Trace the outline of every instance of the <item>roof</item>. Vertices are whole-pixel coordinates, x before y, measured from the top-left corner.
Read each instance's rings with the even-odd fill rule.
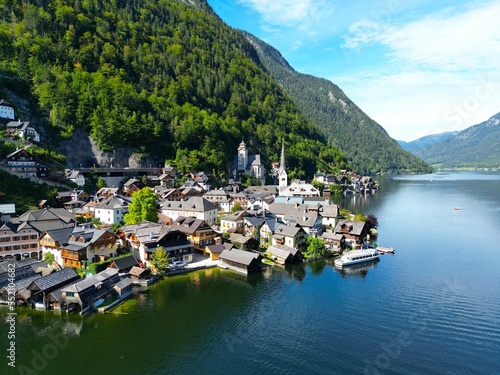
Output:
[[[73,292],[81,292],[107,280],[117,275],[119,271],[113,268],[107,268],[106,270],[102,271],[97,274],[84,279],[72,285],[64,287],[62,291]]]
[[[220,254],[219,258],[225,260],[249,266],[254,260],[259,259],[260,254],[242,250],[236,249],[230,250],[225,250]]]
[[[213,231],[204,220],[193,217],[189,217],[179,216],[172,225],[178,230],[186,234],[193,234],[202,227],[206,227],[206,229]]]
[[[288,258],[291,254],[291,256],[295,256],[297,254],[298,250],[299,249],[288,247],[289,246],[277,245],[272,245],[274,246],[270,246],[267,250],[267,252],[271,253],[271,254],[284,259]]]
[[[339,212],[339,208],[336,204],[332,204],[330,205],[326,205],[322,206],[321,213],[322,216],[325,217],[337,217]]]
[[[130,269],[131,267],[136,266],[139,264],[137,260],[133,255],[130,255],[125,257],[116,259],[108,266],[111,267],[116,268],[121,271],[122,270]],[[113,267],[114,264],[117,267]]]
[[[123,289],[132,285],[133,283],[133,281],[129,278],[128,277],[123,279],[117,283],[115,285],[116,288]]]
[[[125,197],[112,195],[97,205],[96,208],[103,209],[118,209],[126,207],[131,203],[131,200],[130,200],[126,198]]]
[[[129,275],[139,277],[146,272],[148,272],[148,270],[137,266],[134,266],[130,269],[129,274]]]
[[[274,233],[276,235],[282,235],[286,237],[295,237],[299,231],[303,230],[300,226],[296,226],[290,225],[280,224],[276,229]]]
[[[49,230],[45,232],[42,236],[46,235],[48,236],[56,242],[57,242],[61,245],[66,245],[70,236],[77,227],[64,227],[66,228],[61,228]]]
[[[335,229],[335,233],[343,233],[342,228],[344,225],[348,227],[349,227],[349,229],[348,233],[354,235],[361,235],[366,225],[366,222],[362,221],[358,221],[342,219],[337,222]]]
[[[49,275],[36,280],[31,283],[28,287],[29,290],[40,291],[45,291],[56,287],[60,287],[66,284],[79,278],[78,274],[71,268],[65,268],[57,272],[52,273]]]
[[[174,201],[168,200],[164,201],[161,205],[162,209],[170,210],[185,211],[200,212],[204,212],[213,210],[217,210],[217,206],[216,206],[208,200],[202,197],[193,196],[184,201]]]
[[[221,244],[216,244],[214,245],[206,246],[206,248],[208,248],[211,253],[222,253],[225,249],[225,247]]]

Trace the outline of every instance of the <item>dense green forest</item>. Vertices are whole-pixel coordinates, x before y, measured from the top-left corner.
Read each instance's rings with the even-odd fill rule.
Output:
[[[383,128],[358,108],[343,92],[340,88],[328,80],[296,72],[281,55],[278,51],[249,33],[243,32],[256,49],[263,64],[276,80],[285,90],[301,111],[317,128],[326,137],[329,142],[342,150],[355,170],[361,173],[371,174],[379,172],[388,173],[428,172],[432,170],[427,164],[410,153],[402,149],[387,133]]]
[[[254,49],[244,36],[223,23],[203,0],[190,5],[180,1],[154,0],[34,0],[28,1],[0,0],[0,52],[2,56],[0,76],[7,76],[22,80],[34,95],[60,139],[70,137],[77,127],[89,132],[102,150],[112,150],[118,147],[130,148],[140,155],[172,160],[180,170],[191,169],[224,172],[243,137],[252,152],[259,152],[266,163],[279,160],[281,138],[285,139],[288,169],[292,178],[309,178],[317,170],[334,170],[347,167],[347,160],[337,147],[327,146],[324,136],[307,120],[274,80],[263,68]]]

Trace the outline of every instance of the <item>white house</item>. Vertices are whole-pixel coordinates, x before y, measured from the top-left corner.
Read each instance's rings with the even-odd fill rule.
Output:
[[[85,177],[77,170],[71,169],[67,169],[66,168],[65,173],[66,178],[75,183],[79,186],[83,187],[85,184]]]
[[[198,196],[194,196],[182,201],[176,201],[166,200],[161,205],[161,209],[163,214],[169,217],[174,221],[180,216],[188,217],[192,216],[197,218],[203,220],[210,225],[214,224],[216,220],[218,211],[217,206],[206,199]]]
[[[121,196],[116,196],[112,196],[107,198],[98,204],[94,208],[94,217],[98,219],[101,223],[106,224],[112,224],[119,223],[124,220],[124,216],[128,211],[128,205],[132,202],[129,199]]]
[[[14,114],[14,110],[11,104],[4,100],[5,99],[0,99],[0,118],[10,119],[13,120],[15,119]]]

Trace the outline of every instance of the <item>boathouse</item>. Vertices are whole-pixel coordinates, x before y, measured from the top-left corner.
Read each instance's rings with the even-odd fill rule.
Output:
[[[47,276],[39,278],[33,281],[27,288],[30,292],[30,303],[41,303],[46,305],[46,298],[48,294],[55,290],[64,286],[80,278],[78,274],[71,268],[66,268],[56,272],[52,273]]]
[[[230,250],[225,250],[220,254],[219,259],[219,266],[225,268],[229,268],[242,273],[246,274],[250,272],[257,271],[261,270],[262,266],[262,256],[257,253],[236,249]]]
[[[297,262],[302,261],[302,253],[297,249],[282,245],[274,245],[267,248],[267,253],[270,255],[271,259],[277,263],[282,264]]]

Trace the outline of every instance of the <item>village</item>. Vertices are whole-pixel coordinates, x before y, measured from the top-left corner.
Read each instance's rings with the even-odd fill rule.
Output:
[[[370,177],[363,177],[346,170],[336,175],[317,173],[312,183],[299,180],[288,181],[285,158],[286,150],[283,142],[280,162],[273,162],[268,173],[259,155],[251,155],[243,139],[236,151],[231,167],[232,177],[224,187],[212,188],[214,177],[204,172],[179,173],[175,167],[166,165],[149,173],[125,177],[135,171],[128,168],[121,169],[128,174],[109,176],[108,187],[102,187],[93,194],[84,190],[87,176],[84,169],[65,169],[65,175],[75,188],[57,193],[57,207],[49,207],[46,200],[39,201],[39,208],[16,215],[15,203],[0,203],[0,303],[83,313],[94,311],[106,311],[130,296],[138,288],[146,288],[161,277],[217,266],[245,274],[274,265],[281,266],[310,259],[339,255],[343,250],[364,247],[376,231],[376,220],[343,212],[330,198],[330,186],[346,194],[370,194],[379,188]],[[2,167],[10,173],[25,178],[42,179],[47,176],[47,168],[39,163],[28,147],[22,147],[6,156]],[[154,195],[156,207],[154,220],[143,220],[134,224],[126,223],[125,218],[134,202],[144,190]],[[39,137],[35,130],[20,121],[7,121],[6,131],[21,137]],[[159,270],[154,260],[161,250],[168,256],[168,267]],[[259,181],[260,185],[244,187],[239,179],[245,175]],[[276,184],[264,185],[266,174],[271,175]],[[8,120],[13,120],[8,110]],[[9,105],[2,101],[2,108]]]

